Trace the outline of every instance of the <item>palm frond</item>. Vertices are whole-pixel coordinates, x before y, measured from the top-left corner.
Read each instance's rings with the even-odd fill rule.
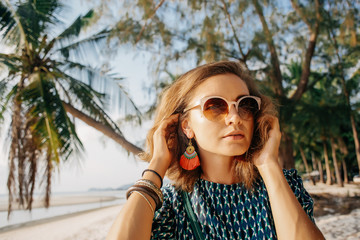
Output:
[[[4,54],[0,53],[0,64],[2,64],[6,66],[8,68],[10,76],[11,74],[15,74],[19,72],[20,72],[21,68],[21,61],[20,57],[19,57],[15,54]]]
[[[4,31],[3,34],[4,35],[6,36],[13,28],[16,24],[16,22],[12,15],[11,11],[6,6],[6,5],[1,2],[0,3],[0,32]]]
[[[125,114],[135,114],[139,121],[141,117],[141,112],[135,104],[127,92],[119,82],[123,79],[112,74],[105,72],[100,69],[90,67],[77,62],[67,61],[66,60],[66,64],[61,65],[68,71],[71,72],[71,76],[76,79],[85,79],[88,81],[84,82],[99,93],[103,93],[113,100],[112,105],[116,107],[120,107],[120,109],[124,109]]]
[[[8,111],[8,105],[14,97],[16,94],[18,86],[16,84],[4,97],[4,95],[6,92],[8,86],[7,85],[6,80],[5,82],[4,80],[0,82],[0,120],[3,119],[4,114],[7,109]]]
[[[76,97],[76,102],[73,101],[73,106],[78,106],[90,116],[96,120],[102,123],[107,126],[111,127],[116,132],[121,135],[123,135],[121,131],[115,122],[109,117],[107,113],[103,110],[102,99],[105,95],[97,92],[88,85],[66,74],[66,78],[61,79],[60,81],[65,81],[68,85],[67,89],[68,93]]]
[[[118,84],[118,88],[120,88],[123,94],[122,95],[126,97],[126,101],[130,104],[125,103],[124,105],[125,111],[126,113],[127,107],[125,106],[129,106],[129,105],[133,107],[135,111],[135,115],[130,115],[128,116],[132,119],[130,120],[137,120],[139,124],[141,124],[141,120],[142,114],[141,112],[135,104],[131,98],[128,93],[123,87],[122,85]],[[119,102],[120,104],[121,99],[119,97]],[[126,115],[128,115],[127,113]]]
[[[5,4],[2,2],[0,2],[0,32],[2,32],[1,37],[3,43],[8,44],[12,44],[16,43],[17,47],[20,43],[20,32],[16,22],[16,19],[14,17],[14,13],[11,8],[10,8]]]
[[[6,108],[6,101],[3,102],[3,96],[5,93],[7,89],[7,85],[6,85],[5,81],[0,81],[0,122],[1,124],[4,119],[3,114]]]
[[[7,85],[5,80],[0,80],[0,99],[2,99],[4,94],[5,94],[5,93],[7,89]]]
[[[63,40],[59,42],[60,46],[57,50],[59,52],[66,58],[70,58],[72,53],[74,57],[75,58],[80,59],[83,61],[93,61],[98,57],[100,52],[100,48],[99,45],[105,43],[110,32],[108,29],[104,29],[97,33],[88,37],[79,40],[74,42],[70,42],[66,44],[64,40]]]
[[[36,75],[33,74],[31,84],[24,88],[21,94],[22,100],[26,105],[27,109],[27,118],[35,118],[36,120],[31,127],[33,133],[41,141],[40,146],[47,146],[48,149],[52,151],[52,157],[55,162],[59,163],[61,157],[66,160],[74,150],[79,152],[79,148],[83,148],[81,142],[77,135],[73,124],[68,117],[63,107],[62,102],[57,91],[51,74],[39,73]]]
[[[61,41],[61,39],[68,39],[74,37],[78,37],[81,31],[82,30],[86,27],[90,25],[97,17],[94,11],[95,10],[90,9],[84,16],[79,16],[74,22],[57,37],[58,40]]]
[[[20,21],[23,27],[28,42],[32,43],[33,47],[37,47],[39,43],[39,40],[46,31],[48,27],[57,23],[60,22],[55,16],[57,16],[54,13],[61,5],[60,1],[56,0],[38,0],[34,1],[27,1],[20,4],[17,9],[17,15],[20,16]]]

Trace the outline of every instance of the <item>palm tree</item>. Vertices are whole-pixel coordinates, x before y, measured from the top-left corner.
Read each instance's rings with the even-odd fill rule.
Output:
[[[350,68],[357,68],[359,51],[359,43],[356,36],[357,32],[355,25],[356,23],[356,7],[353,7],[349,1],[347,4],[350,8],[345,10],[345,9],[340,10],[340,12],[344,11],[346,17],[344,21],[340,21],[337,12],[339,12],[339,6],[343,5],[335,2],[330,5],[330,9],[326,11],[324,25],[326,28],[327,36],[329,43],[328,51],[327,55],[331,55],[325,59],[331,63],[332,59],[336,59],[336,65],[332,66],[334,74],[341,82],[342,90],[348,109],[348,114],[351,124],[359,173],[360,173],[360,146],[357,129],[356,128],[355,114],[350,101],[351,95],[351,91],[357,92],[358,86],[359,70],[357,69],[353,75],[349,77],[348,74]],[[351,82],[356,82],[354,83],[351,90]],[[337,27],[339,31],[335,31]],[[335,35],[338,32],[339,36]]]
[[[342,96],[338,94],[338,86],[334,82],[332,75],[326,73],[324,74],[315,74],[316,78],[319,78],[314,87],[306,92],[296,108],[294,116],[292,117],[293,131],[294,138],[301,152],[302,146],[308,147],[312,151],[316,151],[319,139],[322,143],[325,162],[327,179],[326,183],[330,185],[331,183],[331,175],[328,146],[328,142],[330,139],[332,158],[338,185],[343,186],[336,154],[337,146],[334,139],[338,139],[342,133],[342,127],[347,125],[348,123],[345,119],[347,108],[346,104],[343,100]]]
[[[6,71],[6,75],[0,75],[0,116],[9,116],[10,124],[8,137],[9,147],[9,174],[7,183],[9,194],[9,200],[8,213],[10,213],[16,195],[21,206],[31,210],[34,190],[38,178],[43,177],[41,182],[45,184],[45,206],[49,206],[52,173],[59,165],[61,161],[66,161],[69,157],[82,151],[83,146],[77,134],[73,118],[69,118],[69,113],[114,139],[130,152],[137,154],[142,150],[126,140],[120,130],[104,110],[106,99],[106,87],[113,89],[117,86],[117,96],[129,106],[139,115],[139,111],[118,84],[118,78],[99,68],[92,66],[90,55],[100,53],[96,50],[106,41],[109,31],[105,29],[89,36],[84,35],[82,30],[93,23],[96,18],[96,13],[92,9],[84,15],[79,17],[59,34],[54,34],[60,23],[58,13],[64,8],[60,0],[32,0],[14,1],[6,0],[0,3],[0,28],[2,44],[8,46],[10,53],[0,52],[0,66]]]

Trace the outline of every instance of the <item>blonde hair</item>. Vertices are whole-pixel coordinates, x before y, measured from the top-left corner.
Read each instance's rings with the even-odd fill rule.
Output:
[[[243,183],[246,188],[251,189],[253,183],[258,175],[257,169],[253,164],[251,160],[255,153],[261,150],[268,137],[269,123],[269,119],[277,115],[276,109],[270,98],[263,95],[258,91],[253,79],[245,67],[238,62],[228,61],[222,61],[203,65],[195,68],[187,72],[181,76],[171,85],[162,92],[160,103],[156,111],[155,121],[153,126],[149,131],[147,137],[147,151],[139,156],[146,161],[150,161],[154,153],[153,136],[163,119],[169,117],[173,114],[179,113],[181,114],[178,125],[178,131],[170,133],[167,140],[169,150],[172,154],[173,158],[167,172],[168,178],[172,180],[177,187],[189,192],[193,190],[194,183],[201,176],[201,167],[190,171],[182,169],[179,163],[179,159],[184,152],[189,141],[181,129],[181,122],[187,117],[187,113],[182,112],[188,105],[196,88],[210,77],[223,74],[235,74],[244,81],[248,88],[250,95],[261,97],[261,106],[260,110],[254,117],[254,132],[251,144],[246,154],[246,159],[243,161],[234,161],[235,167],[235,173],[240,183]],[[196,151],[198,146],[193,141]]]

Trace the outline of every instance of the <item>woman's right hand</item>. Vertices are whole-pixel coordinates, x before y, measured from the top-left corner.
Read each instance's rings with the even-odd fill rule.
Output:
[[[154,133],[153,138],[154,149],[153,150],[153,156],[150,162],[150,166],[149,167],[153,168],[153,167],[157,169],[163,177],[165,173],[169,166],[173,157],[170,151],[167,143],[170,136],[170,134],[176,134],[177,132],[179,118],[179,114],[174,114],[169,117],[162,120],[158,128]]]
[[[143,196],[139,194],[131,194],[131,195],[122,209],[112,226],[107,237],[107,240],[114,239],[150,239],[151,237],[152,226],[154,215],[154,210],[156,206],[155,200],[145,192],[142,192]],[[161,179],[159,179],[159,176],[152,171],[144,171],[142,178],[150,181],[160,188],[161,186],[162,180],[171,162],[173,156],[168,147],[169,138],[172,138],[177,133],[179,113],[162,120],[159,126],[153,136],[153,156],[147,169],[153,170],[160,175]]]

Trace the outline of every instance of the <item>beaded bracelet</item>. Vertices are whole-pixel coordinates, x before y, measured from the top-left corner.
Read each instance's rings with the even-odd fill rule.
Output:
[[[163,182],[162,178],[160,174],[154,170],[150,169],[145,169],[142,174],[142,178],[146,171],[147,172],[148,171],[153,173],[157,175],[159,177],[161,184],[160,185],[160,189],[162,187],[163,183]]]
[[[150,180],[146,180],[142,179],[143,180],[138,180],[135,184],[134,186],[144,186],[149,188],[155,192],[159,198],[162,203],[163,201],[163,195],[160,189],[154,184],[150,182],[147,182]]]
[[[161,208],[161,204],[160,200],[156,194],[156,193],[151,190],[146,188],[147,187],[141,187],[133,186],[129,188],[126,195],[127,199],[130,197],[133,192],[138,191],[146,194],[151,197],[154,201],[156,206],[156,210],[157,210],[159,205]]]
[[[150,196],[154,201],[156,205],[156,209],[154,210],[159,210],[157,209],[161,208],[163,200],[162,202],[162,200],[154,190],[149,187],[145,186],[137,185],[133,185],[135,186],[130,187],[127,192],[126,194],[126,198],[127,200],[134,191],[139,191],[144,193]]]

